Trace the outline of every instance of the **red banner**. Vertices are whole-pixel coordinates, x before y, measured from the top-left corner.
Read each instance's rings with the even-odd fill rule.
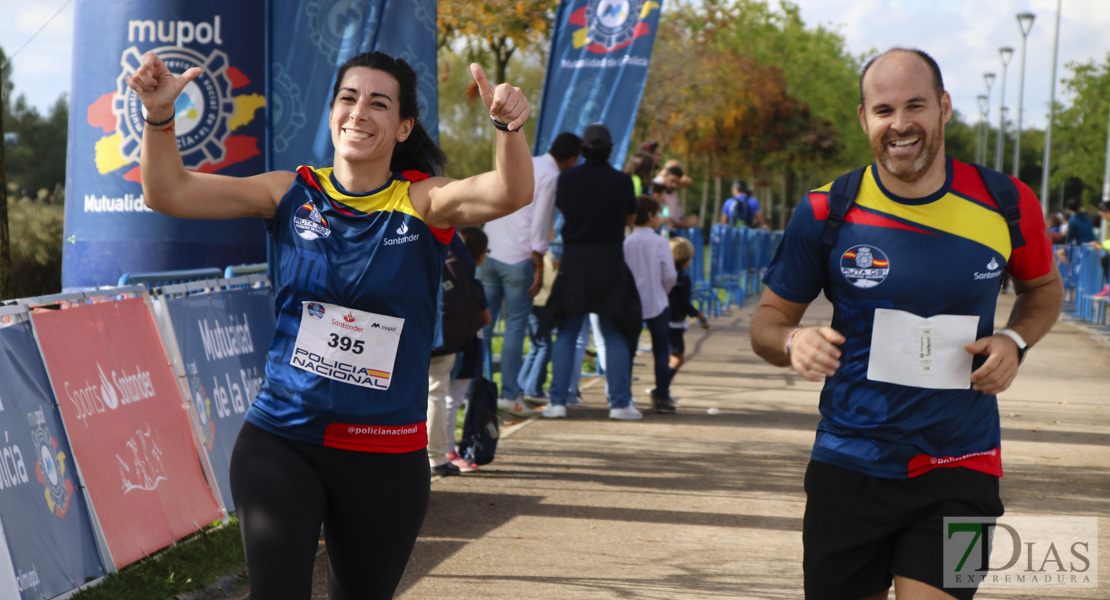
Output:
[[[201,470],[183,399],[160,342],[152,316],[141,297],[58,310],[35,312],[32,320],[74,454],[116,568],[120,568],[173,543],[222,516]]]

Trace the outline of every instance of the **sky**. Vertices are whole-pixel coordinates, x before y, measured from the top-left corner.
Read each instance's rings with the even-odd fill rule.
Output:
[[[1106,61],[1110,48],[1110,0],[792,0],[800,7],[803,20],[812,27],[820,24],[838,30],[845,38],[848,51],[856,55],[897,46],[918,47],[930,53],[938,61],[955,108],[969,121],[977,121],[980,113],[977,96],[988,92],[982,74],[992,72],[998,74],[990,95],[990,122],[998,124],[1003,67],[998,47],[1013,46],[1015,52],[1006,71],[1005,103],[1011,120],[1016,118],[1021,69],[1022,34],[1015,15],[1023,11],[1037,15],[1027,40],[1022,126],[1044,128],[1048,113],[1057,2],[1061,2],[1056,98],[1061,101],[1069,100],[1058,80],[1068,75],[1068,62]],[[12,59],[14,89],[43,113],[72,86],[73,26],[76,0],[0,0],[0,44]]]

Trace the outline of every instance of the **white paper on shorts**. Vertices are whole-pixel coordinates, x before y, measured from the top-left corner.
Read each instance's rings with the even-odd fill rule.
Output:
[[[901,310],[879,308],[875,310],[868,371],[867,376],[869,380],[930,389],[969,389],[973,355],[965,350],[964,345],[975,341],[979,317],[974,315],[938,315],[926,318]]]

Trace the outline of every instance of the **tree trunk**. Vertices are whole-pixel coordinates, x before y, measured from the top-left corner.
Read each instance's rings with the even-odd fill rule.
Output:
[[[0,96],[0,300],[8,299],[12,296],[11,277],[11,263],[8,218],[8,200],[4,149],[3,98]],[[3,94],[3,79],[2,72],[0,72],[0,94]]]
[[[722,197],[721,190],[721,177],[717,175],[714,179],[715,186],[714,187],[715,197],[713,205],[713,211],[709,222],[705,224],[707,228],[711,229],[713,225],[717,224],[720,220],[721,208],[721,201]]]
[[[706,218],[706,213],[708,201],[708,196],[711,178],[711,174],[713,166],[713,160],[711,156],[707,159],[705,181],[702,190],[702,196],[699,214],[699,226],[704,226]]]

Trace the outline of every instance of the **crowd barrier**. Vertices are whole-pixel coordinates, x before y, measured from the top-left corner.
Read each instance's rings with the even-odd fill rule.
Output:
[[[741,308],[747,298],[762,293],[762,278],[781,237],[781,232],[776,232],[717,224],[710,229],[710,239],[707,257],[702,228],[675,229],[674,234],[689,239],[695,246],[695,257],[690,269],[694,292],[693,297],[701,311],[710,316],[719,316],[728,311],[733,304]]]
[[[1087,246],[1056,246],[1056,255],[1065,259],[1059,261],[1058,265],[1063,281],[1065,291],[1063,312],[1077,319],[1101,326],[1110,325],[1110,303],[1106,297],[1100,294],[1107,284],[1102,265],[1103,257],[1108,254],[1103,250]]]
[[[231,449],[246,410],[263,380],[266,352],[274,330],[273,296],[265,274],[218,278],[238,271],[216,270],[217,279],[190,280],[213,272],[205,271],[127,276],[135,285],[17,300],[0,306],[0,545],[0,598],[47,599],[63,595],[166,547],[233,512],[228,480]]]

